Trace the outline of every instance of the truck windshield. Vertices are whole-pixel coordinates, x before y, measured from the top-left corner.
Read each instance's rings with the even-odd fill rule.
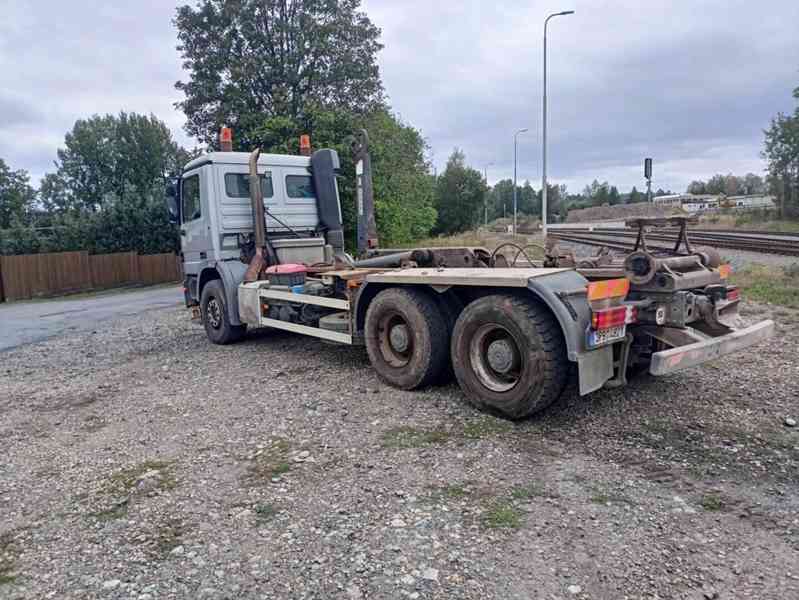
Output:
[[[227,196],[233,198],[249,198],[249,175],[237,173],[227,173],[225,176],[225,188]],[[261,187],[264,198],[270,198],[274,196],[272,181],[270,172],[261,176]]]

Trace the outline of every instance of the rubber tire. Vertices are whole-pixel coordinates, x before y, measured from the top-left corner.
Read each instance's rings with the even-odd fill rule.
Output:
[[[460,313],[463,309],[463,304],[458,296],[452,292],[448,291],[443,293],[431,292],[443,317],[447,330],[447,340],[450,340],[454,326]],[[440,373],[434,383],[437,385],[446,385],[454,381],[455,377],[451,361],[449,348],[447,348],[447,356],[445,368]]]
[[[204,286],[201,296],[200,304],[202,319],[208,339],[213,343],[219,345],[226,345],[240,341],[246,335],[246,324],[236,326],[231,324],[228,316],[227,303],[222,282],[217,279],[209,282]],[[219,328],[215,328],[211,325],[207,316],[207,308],[209,301],[213,298],[221,305],[222,321]]]
[[[514,420],[527,417],[543,410],[556,401],[565,388],[568,376],[568,363],[565,341],[558,322],[546,306],[532,299],[509,295],[489,295],[474,301],[465,308],[456,322],[451,341],[452,364],[459,384],[469,401],[479,409]],[[518,349],[522,366],[518,383],[509,390],[501,392],[491,390],[482,383],[472,368],[469,349],[471,340],[479,327],[487,323],[495,323],[505,328],[513,339]]]
[[[389,288],[377,294],[367,309],[364,331],[367,351],[371,363],[380,378],[390,385],[407,390],[415,389],[429,385],[435,381],[446,368],[448,360],[450,334],[444,318],[435,300],[427,294],[413,289]],[[413,339],[413,350],[407,364],[397,367],[390,365],[384,357],[379,347],[378,326],[380,319],[387,312],[398,312],[406,322]]]

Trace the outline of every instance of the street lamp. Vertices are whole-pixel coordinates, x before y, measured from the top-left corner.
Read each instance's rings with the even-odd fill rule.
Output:
[[[487,201],[488,191],[484,196],[484,226],[488,227],[487,226]],[[484,179],[488,189],[487,172],[487,167],[495,165],[493,163],[489,163],[484,166]]]
[[[547,26],[550,19],[557,16],[562,16],[574,14],[573,10],[551,14],[545,19],[544,28],[543,76],[543,144],[542,187],[542,228],[544,239],[546,239],[547,231],[547,131]]]
[[[513,235],[515,238],[517,231],[517,166],[517,143],[518,135],[528,131],[528,128],[524,128],[517,131],[514,135],[514,169],[513,192]]]

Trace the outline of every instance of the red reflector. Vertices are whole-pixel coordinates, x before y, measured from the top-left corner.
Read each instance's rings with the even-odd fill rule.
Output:
[[[727,288],[726,295],[726,299],[730,301],[739,300],[740,298],[740,292],[738,288]]]
[[[592,329],[599,330],[623,325],[633,321],[628,321],[628,307],[632,312],[632,307],[624,306],[598,311],[592,313]]]

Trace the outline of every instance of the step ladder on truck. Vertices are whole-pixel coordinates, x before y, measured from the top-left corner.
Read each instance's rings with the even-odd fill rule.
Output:
[[[312,153],[306,139],[300,156],[223,151],[207,154],[188,163],[179,180],[166,191],[170,214],[180,224],[186,305],[199,312],[210,342],[223,345],[242,339],[247,328],[272,327],[339,343],[364,345],[376,374],[391,386],[410,390],[427,386],[453,373],[466,397],[479,408],[514,419],[530,416],[556,401],[575,372],[580,395],[627,384],[628,372],[645,369],[659,377],[746,349],[774,335],[774,323],[768,320],[740,329],[736,325],[741,295],[728,281],[730,269],[713,249],[691,247],[687,217],[629,220],[639,232],[635,251],[615,257],[604,251],[593,257],[577,258],[554,245],[547,246],[542,261],[527,259],[527,249],[508,242],[493,251],[480,247],[428,248],[381,250],[378,246],[367,135],[363,130],[352,138],[357,180],[358,254],[355,258],[346,253],[336,177],[340,167],[337,151],[325,148]],[[674,250],[651,250],[645,243],[649,228],[680,226],[681,234]]]

